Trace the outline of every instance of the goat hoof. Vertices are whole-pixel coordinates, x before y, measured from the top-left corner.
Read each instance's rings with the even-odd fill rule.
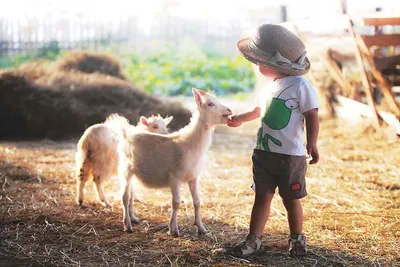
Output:
[[[204,227],[202,228],[198,228],[198,232],[197,230],[198,235],[206,235],[208,232]]]
[[[130,227],[126,228],[125,226],[124,231],[124,232],[131,233],[133,233],[133,231],[132,227],[128,228]]]
[[[79,200],[78,203],[81,208],[83,205],[83,200]]]
[[[207,230],[199,230],[197,231],[198,235],[206,235],[208,233]]]
[[[169,234],[174,237],[179,237],[180,235],[179,230],[171,230],[170,229]]]
[[[207,234],[208,231],[206,229],[202,223],[198,225],[199,224],[194,223],[194,225],[197,227],[197,231],[198,235],[203,235]]]

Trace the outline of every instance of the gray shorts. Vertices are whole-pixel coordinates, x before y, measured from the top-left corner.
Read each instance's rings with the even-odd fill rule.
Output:
[[[307,168],[307,164],[305,156],[293,156],[259,150],[255,150],[252,157],[253,165],[253,179],[254,181],[256,194],[274,194],[276,187],[278,187],[280,196],[284,199],[287,200],[299,199],[307,196],[305,177]]]

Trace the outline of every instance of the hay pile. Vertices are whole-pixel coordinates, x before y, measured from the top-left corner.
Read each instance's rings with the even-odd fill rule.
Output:
[[[85,51],[75,51],[70,53],[65,57],[57,63],[57,69],[64,71],[69,71],[74,70],[86,73],[100,73],[120,78],[125,79],[122,68],[120,62],[111,56],[107,54],[101,53],[97,53]]]
[[[180,105],[145,93],[132,86],[128,81],[121,79],[122,75],[119,63],[114,60],[109,61],[107,56],[89,57],[87,53],[76,53],[74,55],[76,62],[69,56],[55,63],[55,67],[45,63],[31,63],[23,66],[19,69],[0,73],[0,135],[0,139],[40,139],[45,138],[57,140],[79,137],[88,126],[104,121],[107,116],[115,112],[128,118],[131,124],[136,124],[141,114],[147,116],[158,113],[163,116],[172,115],[175,119],[170,123],[171,130],[177,130],[188,123],[192,113]],[[93,71],[96,64],[100,66],[99,72],[87,73]],[[109,75],[103,73],[114,74]]]

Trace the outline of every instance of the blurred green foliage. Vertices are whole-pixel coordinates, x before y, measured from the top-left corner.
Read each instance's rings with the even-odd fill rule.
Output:
[[[210,89],[220,95],[251,91],[254,86],[255,79],[250,63],[241,56],[238,55],[232,58],[213,52],[205,51],[195,47],[189,49],[179,50],[165,49],[164,51],[147,55],[126,55],[123,62],[125,71],[128,77],[137,86],[148,92],[163,95],[191,95],[191,88],[194,87],[204,89]]]
[[[62,56],[61,50],[57,41],[52,41],[38,49],[36,52],[29,54],[23,53],[25,54],[20,54],[4,56],[0,58],[0,69],[13,68],[19,67],[22,64],[28,61],[41,60],[43,59],[53,61],[57,59],[61,54]]]
[[[205,90],[209,89],[220,95],[234,94],[247,92],[252,90],[255,82],[254,73],[251,68],[251,64],[239,55],[231,57],[218,53],[205,50],[198,46],[189,43],[181,45],[179,49],[174,47],[166,47],[160,51],[155,51],[143,53],[131,53],[121,54],[111,50],[112,54],[119,54],[117,57],[121,60],[125,73],[135,86],[142,89],[147,92],[159,95],[191,95],[191,88],[194,87]],[[28,61],[45,59],[53,62],[68,51],[61,51],[57,42],[52,42],[35,51],[35,53],[2,57],[0,61],[0,69],[9,68],[15,68]]]

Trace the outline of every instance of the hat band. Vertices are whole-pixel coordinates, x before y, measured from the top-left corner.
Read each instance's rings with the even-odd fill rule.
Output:
[[[249,49],[256,55],[260,57],[264,58],[270,62],[271,64],[280,66],[285,68],[297,70],[305,70],[307,65],[305,61],[307,51],[304,51],[300,58],[295,62],[294,63],[292,62],[288,59],[283,56],[277,51],[274,56],[273,56],[257,47],[257,46],[252,39],[249,43]]]

